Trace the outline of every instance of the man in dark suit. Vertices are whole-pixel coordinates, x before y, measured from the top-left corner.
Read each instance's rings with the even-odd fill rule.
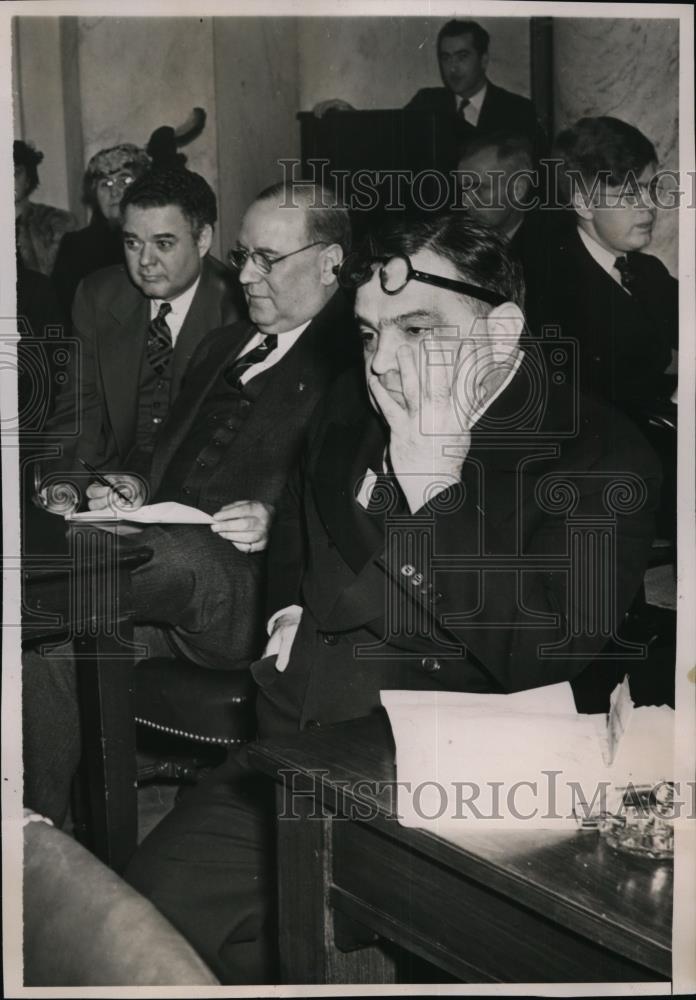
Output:
[[[555,143],[557,156],[563,163],[563,193],[574,210],[571,219],[539,259],[539,266],[528,284],[528,316],[533,329],[539,331],[545,326],[560,327],[563,335],[577,339],[580,361],[580,383],[583,390],[631,411],[669,398],[676,381],[664,374],[678,345],[678,282],[657,258],[644,252],[651,242],[660,194],[654,188],[658,158],[653,144],[636,127],[611,117],[585,118],[559,135]]]
[[[250,319],[209,333],[200,346],[182,390],[157,441],[149,469],[144,467],[139,449],[109,479],[132,498],[128,509],[138,508],[149,495],[156,501],[178,501],[215,515],[214,526],[179,524],[147,527],[134,540],[153,549],[152,560],[132,575],[137,641],[147,644],[151,655],[184,655],[203,666],[230,670],[256,650],[261,620],[260,581],[269,520],[301,447],[310,414],[335,375],[356,360],[358,351],[351,311],[333,273],[351,239],[347,213],[339,208],[312,208],[329,194],[309,185],[293,190],[279,185],[261,193],[244,216],[237,249],[231,254],[248,302]],[[25,782],[27,804],[60,822],[65,812],[70,780],[79,758],[79,731],[72,662],[33,655],[24,658]],[[87,490],[91,509],[122,503],[110,488],[93,483]]]
[[[532,143],[537,157],[543,153],[544,137],[531,100],[489,82],[486,75],[489,56],[489,33],[476,22],[451,20],[442,27],[438,35],[437,46],[438,63],[444,87],[420,89],[406,107],[413,110],[438,112],[450,116],[457,129],[462,151],[473,138],[499,131],[514,131],[527,136]]]
[[[152,452],[155,436],[180,388],[182,378],[198,344],[210,330],[238,318],[234,284],[228,270],[208,256],[217,215],[216,197],[203,177],[186,170],[148,172],[128,187],[121,203],[125,265],[115,265],[88,276],[78,288],[73,307],[73,334],[81,344],[78,360],[58,399],[46,442],[60,445],[61,454],[51,465],[51,470],[78,470],[80,457],[96,467],[122,463],[135,446],[146,455]],[[74,434],[76,408],[79,416],[79,434]]]
[[[555,339],[546,356],[535,343],[523,341],[522,282],[503,240],[461,215],[407,224],[382,240],[372,256],[347,260],[339,277],[356,288],[356,313],[363,343],[365,378],[348,371],[337,381],[312,422],[302,466],[293,477],[274,525],[269,563],[269,638],[263,658],[251,667],[258,685],[257,710],[260,736],[271,736],[363,716],[379,707],[382,688],[509,692],[572,679],[617,635],[619,622],[641,581],[652,539],[652,514],[658,477],[654,455],[628,422],[575,393],[564,345]],[[126,875],[190,940],[224,982],[273,982],[271,823],[262,778],[250,772],[242,751],[166,817],[139,849]],[[610,560],[585,558],[599,543]]]

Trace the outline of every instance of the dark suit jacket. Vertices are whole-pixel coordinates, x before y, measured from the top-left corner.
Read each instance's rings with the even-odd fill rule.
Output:
[[[118,264],[123,263],[123,242],[120,228],[111,228],[100,214],[95,214],[88,226],[74,232],[69,232],[64,235],[59,246],[51,278],[66,316],[70,316],[76,291],[81,281],[87,276],[98,270]]]
[[[643,403],[652,406],[666,391],[662,374],[671,361],[671,347],[678,347],[678,283],[656,257],[643,253],[628,253],[629,262],[638,279],[632,294],[628,295],[594,260],[583,245],[576,228],[572,226],[564,230],[537,259],[536,268],[526,274],[527,282],[526,312],[532,330],[538,334],[545,326],[560,327],[562,336],[576,339],[579,351],[579,383],[582,391],[609,401],[628,410],[639,409]]]
[[[261,735],[295,729],[311,720],[330,723],[367,714],[379,704],[379,690],[393,688],[509,692],[569,679],[578,674],[607,642],[639,587],[650,549],[659,473],[654,453],[626,419],[585,398],[573,429],[573,394],[549,378],[545,393],[530,396],[534,369],[529,356],[511,382],[473,429],[471,449],[462,471],[462,487],[447,489],[413,516],[406,512],[387,529],[353,499],[367,466],[374,468],[386,437],[381,422],[365,401],[364,389],[346,375],[334,387],[324,413],[313,422],[303,472],[293,477],[275,521],[269,556],[270,613],[296,602],[305,608],[286,672],[276,672],[272,657],[251,667],[260,689],[257,703]],[[572,523],[597,541],[570,564]],[[610,551],[611,571],[585,552]],[[628,483],[624,497],[611,484]],[[600,628],[596,620],[597,607],[605,614]],[[584,600],[584,585],[594,601]]]
[[[124,265],[117,265],[88,276],[78,288],[73,309],[73,336],[80,342],[79,367],[73,370],[58,400],[49,429],[51,439],[60,441],[64,450],[61,458],[51,467],[55,470],[79,470],[78,456],[98,467],[119,467],[134,447],[137,421],[139,381],[150,315],[150,301],[130,282]],[[227,270],[218,262],[208,257],[204,261],[200,282],[176,342],[172,364],[172,399],[176,398],[185,371],[197,347],[209,331],[238,318],[233,289]],[[77,438],[71,436],[76,405],[79,409],[81,428]]]
[[[336,375],[359,359],[359,346],[350,304],[340,290],[329,301],[288,352],[271,370],[268,378],[250,413],[213,470],[203,490],[200,507],[212,514],[224,504],[248,498],[276,505],[299,453],[310,416],[320,398]],[[183,387],[158,438],[147,475],[152,495],[156,496],[166,468],[195,422],[202,403],[223,368],[234,360],[256,328],[249,321],[244,321],[212,332],[201,343],[192,362]]]
[[[499,87],[489,81],[486,93],[476,127],[466,126],[456,114],[457,102],[455,94],[445,87],[425,88],[418,91],[408,104],[406,108],[451,115],[460,125],[462,147],[465,147],[467,136],[477,136],[500,131],[508,131],[527,135],[533,143],[537,157],[545,152],[545,137],[537,118],[534,106],[529,99]]]

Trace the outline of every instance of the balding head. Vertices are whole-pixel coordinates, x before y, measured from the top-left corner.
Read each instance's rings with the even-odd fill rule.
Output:
[[[293,330],[318,314],[337,288],[333,267],[340,263],[349,240],[350,229],[346,210],[331,207],[330,193],[318,185],[298,184],[294,185],[276,185],[261,192],[248,209],[242,222],[237,248],[247,254],[240,271],[240,279],[248,303],[250,317],[262,332],[280,334]],[[251,253],[257,253],[257,261],[252,260]],[[264,259],[272,266],[264,267]]]

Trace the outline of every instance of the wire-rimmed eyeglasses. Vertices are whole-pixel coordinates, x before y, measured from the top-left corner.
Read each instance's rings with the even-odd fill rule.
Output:
[[[101,190],[110,192],[114,189],[123,191],[135,181],[135,177],[129,173],[122,173],[114,176],[101,177],[97,182],[97,188]]]
[[[392,295],[398,294],[410,280],[416,280],[438,287],[458,292],[483,301],[493,306],[498,306],[507,301],[505,297],[491,290],[457,279],[452,279],[420,271],[414,269],[408,255],[366,255],[359,252],[355,252],[348,255],[342,263],[332,268],[343,288],[354,289],[370,281],[375,264],[380,264],[379,277],[382,290],[387,294]]]
[[[274,265],[312,247],[320,245],[326,245],[326,241],[315,241],[283,255],[272,258],[262,251],[258,250],[250,251],[246,249],[237,248],[229,251],[227,259],[231,266],[237,270],[241,271],[249,258],[256,268],[265,274],[270,273]]]

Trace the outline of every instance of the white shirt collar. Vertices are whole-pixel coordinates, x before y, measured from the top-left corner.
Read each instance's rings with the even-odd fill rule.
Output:
[[[616,257],[621,255],[609,251],[600,244],[582,228],[579,225],[577,230],[581,241],[590,255],[601,268],[618,284],[622,287],[620,275],[615,266]]]
[[[245,371],[240,380],[242,385],[263,371],[276,365],[290,350],[310,324],[312,320],[309,320],[292,330],[277,334],[277,346],[261,361],[251,366]],[[241,357],[262,342],[266,335],[258,331],[248,342],[238,356]]]
[[[468,103],[465,109],[465,119],[473,125],[477,124],[488,87],[488,82],[486,81],[481,89],[468,99]],[[466,99],[461,96],[457,95],[457,110],[460,110],[462,103]]]
[[[172,336],[172,344],[174,345],[185,320],[196,292],[200,283],[200,273],[195,282],[186,290],[171,300],[150,299],[150,315],[151,319],[156,317],[163,302],[167,300],[172,308],[166,319]]]

